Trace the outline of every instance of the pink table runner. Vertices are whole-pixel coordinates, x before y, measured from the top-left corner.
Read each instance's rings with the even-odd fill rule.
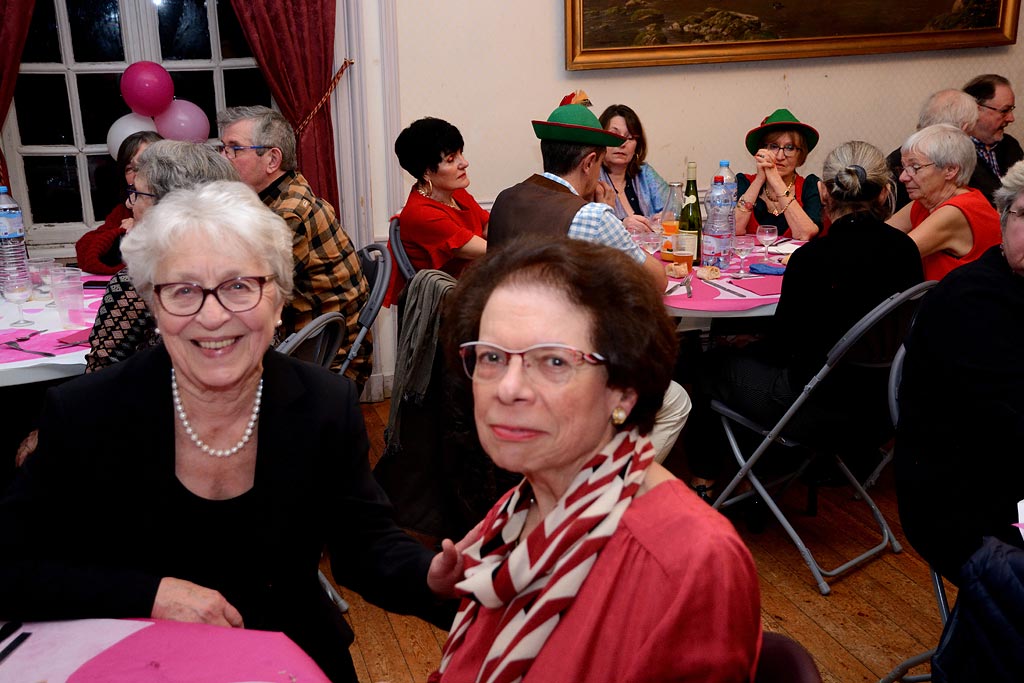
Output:
[[[25,341],[16,342],[24,349],[49,352],[58,355],[79,352],[88,347],[88,335],[90,330],[65,330],[61,329],[36,335]],[[45,357],[16,350],[0,344],[0,364],[5,363],[44,358]],[[9,328],[0,330],[0,342],[10,341],[27,334],[34,328]],[[69,339],[68,344],[77,343],[77,345],[69,345],[61,343],[61,339]],[[84,339],[81,338],[84,331]]]
[[[744,297],[735,296],[722,291],[694,277],[692,282],[693,298],[687,297],[685,288],[681,288],[671,295],[663,297],[665,305],[674,308],[698,311],[742,311],[777,303],[779,298],[778,294],[760,295],[739,286],[741,282],[746,283],[753,280],[721,280],[726,286],[744,292]],[[781,277],[760,278],[778,280],[781,288]]]

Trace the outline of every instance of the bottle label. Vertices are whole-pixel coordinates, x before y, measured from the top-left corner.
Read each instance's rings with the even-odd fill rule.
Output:
[[[6,239],[24,237],[25,233],[21,210],[0,209],[0,239]]]

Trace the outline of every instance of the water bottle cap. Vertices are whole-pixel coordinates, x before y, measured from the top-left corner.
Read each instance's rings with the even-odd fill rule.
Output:
[[[6,186],[0,185],[0,193],[7,193],[9,190],[8,186]]]
[[[723,176],[719,175],[715,175],[713,179],[713,184],[723,184],[724,180]]]
[[[729,166],[730,164],[729,160],[720,160],[719,164],[721,165],[719,166]]]

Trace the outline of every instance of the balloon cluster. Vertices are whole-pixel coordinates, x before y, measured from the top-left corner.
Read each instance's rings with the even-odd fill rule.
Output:
[[[140,131],[157,131],[164,139],[203,142],[209,138],[210,122],[201,108],[189,101],[174,98],[174,86],[169,73],[161,65],[147,61],[139,61],[129,66],[122,76],[120,84],[121,94],[133,113],[120,117],[110,128],[107,135],[107,148],[112,157],[116,158],[120,146],[126,137]]]

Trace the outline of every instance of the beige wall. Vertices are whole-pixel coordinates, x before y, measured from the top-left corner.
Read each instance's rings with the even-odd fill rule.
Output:
[[[597,115],[608,103],[623,102],[635,108],[643,121],[651,147],[648,160],[666,179],[682,179],[687,160],[697,161],[701,187],[707,186],[720,158],[732,159],[734,171],[750,170],[749,157],[743,146],[743,135],[773,109],[784,106],[819,130],[822,139],[802,170],[818,173],[827,151],[848,139],[866,139],[888,153],[913,131],[921,102],[934,90],[960,86],[976,73],[999,72],[1024,89],[1024,47],[1011,47],[850,57],[569,72],[564,69],[564,8],[557,0],[488,1],[474,0],[397,1],[401,125],[429,114],[454,122],[464,135],[472,182],[470,190],[481,203],[491,202],[498,192],[541,167],[539,148],[529,123],[531,119],[545,119],[564,94],[581,87],[590,95]],[[1010,132],[1020,137],[1019,124],[1012,124]]]

